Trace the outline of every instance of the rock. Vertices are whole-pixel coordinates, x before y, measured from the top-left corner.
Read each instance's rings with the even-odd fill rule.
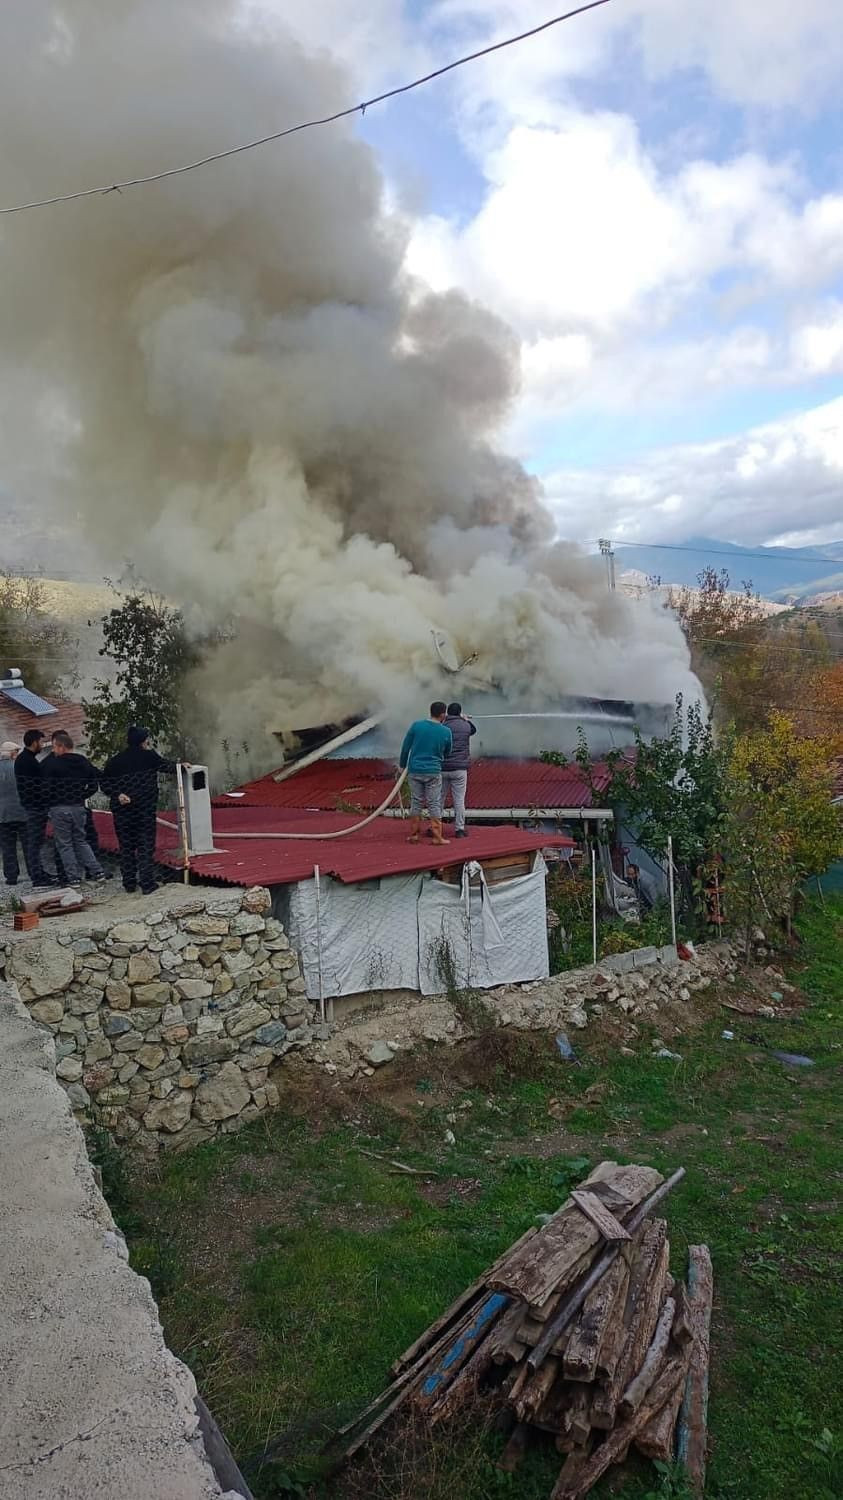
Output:
[[[132,1029],[128,1033],[117,1037],[114,1043],[114,1047],[115,1051],[123,1053],[136,1052],[143,1044],[142,1036]]]
[[[222,958],[223,965],[229,975],[236,976],[244,973],[252,967],[252,956],[243,950],[235,952],[223,951]]]
[[[8,964],[8,978],[29,986],[32,997],[39,999],[60,994],[71,984],[74,974],[73,950],[59,945],[55,938],[44,934],[32,939],[28,939],[12,944]]]
[[[59,1025],[59,1034],[79,1035],[85,1029],[82,1019],[72,1014],[65,1014],[62,1019]]]
[[[114,1010],[129,1010],[131,1003],[131,991],[128,984],[122,981],[112,980],[106,984],[105,994],[109,1004]]]
[[[100,1090],[108,1087],[114,1080],[116,1075],[123,1082],[127,1081],[120,1076],[121,1071],[117,1073],[113,1066],[103,1062],[85,1070],[83,1074],[83,1083],[90,1094],[98,1094]]]
[[[225,1025],[226,1032],[233,1037],[240,1037],[270,1022],[272,1018],[270,1010],[254,1001],[244,1004],[232,1011]]]
[[[682,986],[679,990],[678,995],[679,1000],[686,1003],[691,1000],[691,994],[689,990],[686,986]]]
[[[271,1083],[267,1083],[265,1088],[267,1108],[277,1108],[280,1103],[280,1094],[277,1086]]]
[[[142,1046],[135,1054],[135,1060],[142,1067],[146,1069],[155,1069],[163,1062],[167,1054],[162,1047],[147,1043]]]
[[[72,944],[72,950],[74,954],[80,956],[98,954],[97,946],[90,938],[85,937],[74,940]]]
[[[127,921],[115,925],[111,930],[111,937],[112,943],[131,945],[145,945],[150,939],[151,934],[148,925],[142,922]]]
[[[224,1024],[221,1017],[213,1015],[201,1015],[197,1018],[196,1025],[196,1036],[221,1035],[224,1030]]]
[[[176,981],[175,989],[180,998],[186,1000],[202,1000],[210,997],[213,992],[213,986],[209,981],[202,979],[183,978]]]
[[[117,1075],[120,1083],[127,1083],[139,1071],[137,1063],[130,1060],[122,1065],[119,1070]]]
[[[131,1019],[133,1026],[137,1031],[146,1032],[160,1024],[160,1012],[157,1008],[149,1007],[135,1007],[131,1013]]]
[[[375,1040],[366,1051],[365,1056],[367,1062],[374,1067],[379,1067],[393,1060],[395,1055],[393,1048],[386,1042],[382,1040]]]
[[[224,973],[215,978],[213,989],[214,996],[221,997],[231,992],[234,988],[234,981],[230,974]]]
[[[241,908],[241,895],[239,893],[223,897],[208,901],[206,909],[209,916],[223,916],[230,917],[238,914]]]
[[[106,1037],[113,1037],[118,1038],[131,1032],[132,1026],[129,1020],[123,1014],[114,1014],[108,1015],[103,1024],[103,1031]]]
[[[87,1047],[85,1053],[85,1062],[86,1066],[107,1060],[111,1057],[113,1049],[109,1041],[104,1038],[94,1038]]]
[[[167,983],[159,982],[137,984],[133,989],[133,1006],[155,1006],[160,1007],[169,1002],[171,995],[171,986]]]
[[[186,1065],[202,1066],[231,1058],[236,1048],[236,1042],[228,1038],[211,1036],[211,1037],[192,1037],[183,1045],[183,1058]]]
[[[445,1131],[444,1140],[450,1146],[454,1146],[456,1143],[456,1138],[454,1132],[449,1129]]]
[[[55,1041],[55,1050],[56,1060],[59,1061],[76,1053],[76,1043],[75,1038],[71,1037],[66,1038]]]
[[[265,922],[262,915],[248,911],[243,911],[232,919],[230,926],[231,934],[243,937],[263,932],[265,928]]]
[[[288,981],[287,987],[289,995],[306,995],[306,983],[302,978],[298,977]]]
[[[250,1091],[239,1068],[232,1062],[225,1062],[215,1077],[205,1080],[196,1091],[195,1113],[199,1120],[206,1123],[228,1119],[239,1114],[250,1101]]]
[[[152,1094],[154,1099],[164,1099],[170,1096],[174,1092],[176,1085],[170,1077],[166,1077],[155,1082],[152,1087]]]
[[[78,1082],[72,1082],[68,1086],[66,1091],[72,1106],[75,1111],[87,1110],[90,1105],[90,1097],[84,1086]]]
[[[148,983],[157,979],[160,972],[160,961],[156,954],[145,952],[134,953],[129,957],[127,974],[128,982],[133,985]]]
[[[179,1026],[183,1024],[185,1019],[183,1009],[180,1004],[176,1003],[164,1007],[161,1018],[161,1024],[164,1026]]]
[[[64,1013],[63,1001],[56,999],[46,999],[37,1002],[29,1007],[32,1017],[43,1024],[57,1024],[62,1020]]]
[[[183,929],[188,933],[208,937],[226,937],[229,932],[229,921],[221,916],[204,915],[191,918],[183,923]]]
[[[190,1033],[186,1024],[163,1028],[162,1033],[162,1040],[170,1045],[176,1045],[187,1041]]]
[[[98,1010],[102,1000],[102,995],[98,992],[86,988],[79,991],[71,991],[69,1002],[72,1014],[79,1016],[89,1015]]]
[[[270,892],[264,887],[254,887],[247,890],[242,897],[242,910],[253,913],[266,914],[271,911],[271,899]]]
[[[84,1069],[80,1058],[67,1056],[57,1063],[56,1072],[58,1077],[68,1082],[74,1082],[80,1080]]]
[[[180,1088],[185,1089],[193,1089],[202,1081],[200,1072],[184,1071],[179,1074],[177,1081]]]
[[[212,1127],[203,1126],[198,1120],[190,1120],[183,1129],[162,1139],[161,1144],[164,1150],[178,1153],[195,1147],[213,1138],[215,1132]]]
[[[146,1128],[152,1131],[164,1131],[173,1134],[183,1130],[190,1118],[193,1105],[193,1093],[185,1090],[175,1090],[165,1098],[156,1100],[150,1104],[143,1114],[143,1122]]]
[[[260,1046],[272,1048],[274,1050],[286,1040],[287,1028],[281,1021],[272,1021],[260,1027],[255,1034],[255,1040]]]

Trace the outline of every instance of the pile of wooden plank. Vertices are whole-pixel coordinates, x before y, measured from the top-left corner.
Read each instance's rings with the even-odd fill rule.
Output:
[[[406,1402],[432,1426],[475,1402],[495,1401],[500,1425],[510,1431],[499,1465],[513,1471],[533,1441],[552,1442],[565,1458],[551,1500],[582,1500],[610,1466],[623,1461],[633,1446],[651,1458],[683,1460],[694,1490],[701,1495],[705,1468],[708,1342],[712,1294],[711,1260],[705,1246],[690,1247],[688,1285],[671,1279],[666,1222],[653,1212],[683,1174],[682,1168],[666,1180],[652,1168],[602,1162],[542,1227],[529,1230],[402,1355],[392,1368],[393,1383],[341,1435],[351,1437],[342,1454],[350,1458]]]

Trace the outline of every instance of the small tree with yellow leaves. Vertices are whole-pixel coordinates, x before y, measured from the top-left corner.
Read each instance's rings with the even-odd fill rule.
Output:
[[[774,711],[767,727],[739,736],[733,743],[727,769],[725,822],[722,835],[722,850],[725,860],[730,924],[744,931],[748,950],[753,926],[758,922],[790,928],[798,888],[807,876],[824,872],[843,847],[843,827],[838,810],[833,807],[830,765],[833,747],[825,740],[804,738],[788,716]]]

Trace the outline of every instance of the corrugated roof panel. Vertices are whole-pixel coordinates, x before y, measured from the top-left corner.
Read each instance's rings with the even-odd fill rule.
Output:
[[[216,806],[230,805],[272,807],[346,811],[372,811],[384,800],[395,780],[395,764],[385,760],[346,758],[320,761],[276,783],[272,774],[242,786],[236,799],[226,796],[215,799]],[[593,803],[590,785],[577,765],[555,766],[536,760],[487,759],[473,762],[469,776],[466,809],[487,810],[517,808],[587,808]],[[598,791],[606,790],[610,777],[604,762],[594,762],[591,776]]]
[[[330,837],[341,829],[354,827],[356,816],[291,811],[275,812],[262,808],[213,809],[214,837],[219,852],[191,859],[191,868],[199,878],[248,885],[286,884],[310,878],[317,863],[322,874],[349,883],[394,875],[434,870],[473,858],[484,859],[554,847],[571,847],[572,841],[563,836],[532,833],[513,826],[473,828],[465,841],[450,840],[444,849],[424,839],[418,844],[409,844],[404,820],[383,818],[343,838]],[[173,814],[160,815],[155,857],[163,864],[178,867],[178,831]],[[111,813],[97,812],[95,817],[102,846],[109,851],[117,848]],[[321,835],[312,840],[274,839],[271,834],[300,832]],[[239,840],[230,836],[237,833],[253,835]]]

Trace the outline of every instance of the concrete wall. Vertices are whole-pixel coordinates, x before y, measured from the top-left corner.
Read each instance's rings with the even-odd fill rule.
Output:
[[[13,985],[0,982],[0,1215],[0,1496],[23,1500],[87,1500],[96,1495],[122,1500],[220,1500],[223,1492],[208,1461],[199,1431],[193,1375],[166,1348],[149,1284],[129,1269],[125,1244],[96,1185],[68,1094],[56,1083],[54,1041],[28,1014]]]
[[[79,1118],[96,1120],[120,1139],[150,1153],[163,1146],[182,1150],[242,1124],[278,1103],[277,1085],[269,1081],[269,1068],[290,1051],[308,1045],[319,1033],[317,1012],[306,998],[297,960],[279,922],[269,916],[270,894],[263,889],[226,891],[172,885],[142,904],[124,900],[90,912],[44,920],[35,932],[0,938],[0,961],[33,1016],[54,1038],[58,1075]]]

